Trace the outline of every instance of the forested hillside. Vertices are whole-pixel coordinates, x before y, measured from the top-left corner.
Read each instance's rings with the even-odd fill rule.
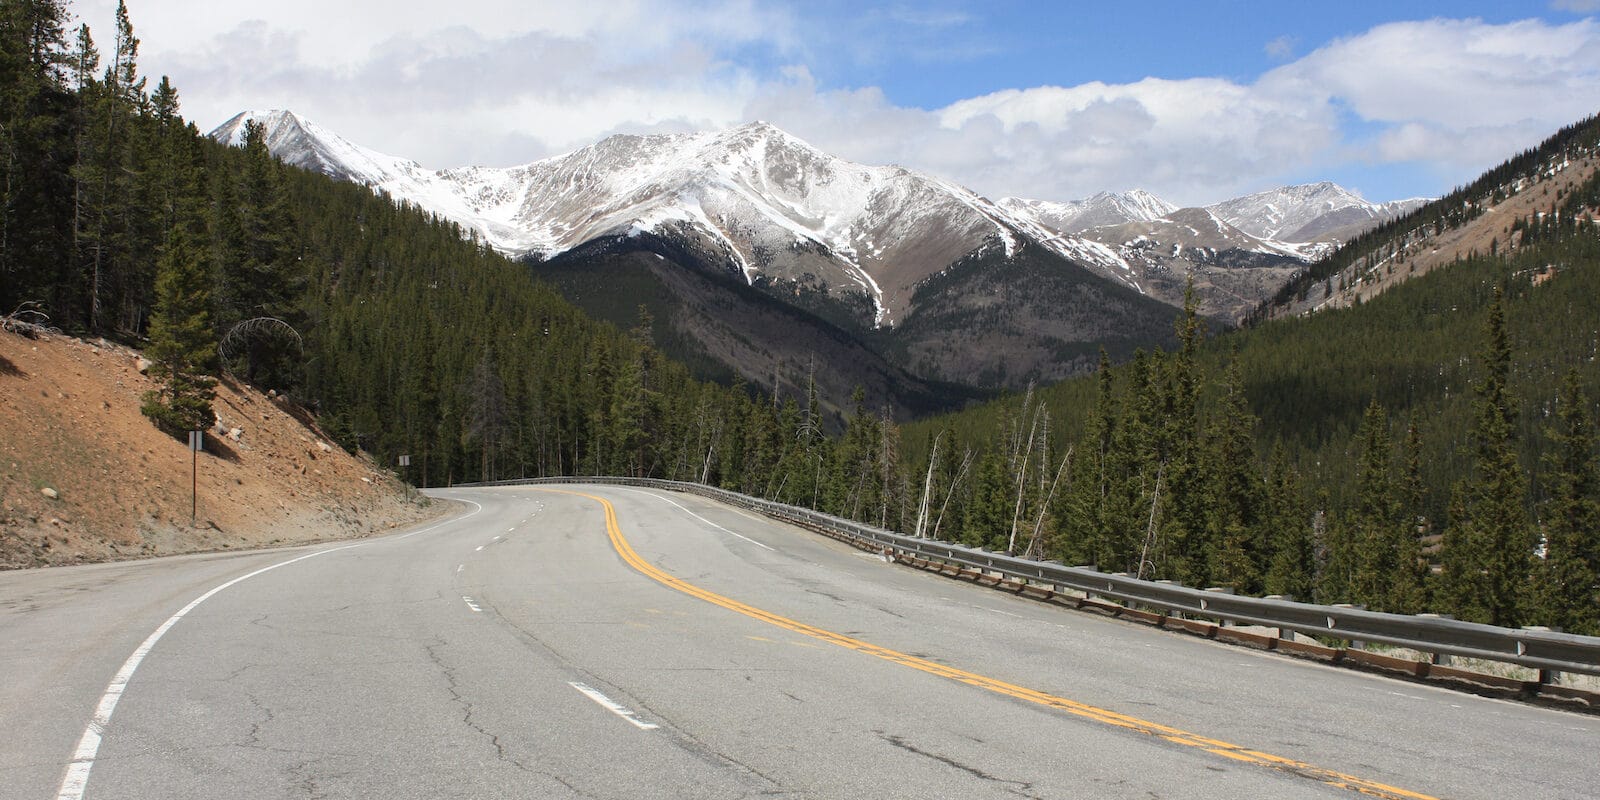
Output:
[[[932,487],[940,536],[1162,578],[1400,611],[1433,610],[1500,624],[1549,624],[1596,633],[1596,576],[1600,571],[1600,499],[1592,426],[1600,388],[1600,233],[1593,190],[1587,185],[1562,196],[1549,211],[1510,222],[1517,235],[1502,247],[1402,284],[1358,307],[1272,321],[1203,342],[1192,320],[1179,320],[1181,346],[1173,353],[1143,353],[1119,368],[1104,363],[1098,379],[1071,381],[970,411],[907,426],[911,470]],[[1570,128],[1555,141],[1571,144]]]
[[[1506,212],[1517,218],[1529,216],[1553,225],[1594,204],[1585,200],[1600,180],[1600,116],[1593,116],[1558,131],[1536,147],[1516,155],[1465,186],[1347,241],[1336,252],[1308,267],[1247,316],[1247,322],[1279,317],[1310,307],[1349,303],[1437,266],[1481,253],[1496,256],[1502,248],[1515,248],[1522,239],[1515,219],[1506,219]],[[1521,202],[1507,204],[1514,197]]]

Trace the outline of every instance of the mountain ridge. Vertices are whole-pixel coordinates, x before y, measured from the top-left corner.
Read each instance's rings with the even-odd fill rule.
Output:
[[[842,297],[857,294],[870,304],[865,327],[892,326],[906,318],[917,283],[983,247],[999,245],[1012,254],[1020,241],[1031,239],[1061,257],[1147,295],[1164,274],[1147,256],[1151,237],[1132,242],[1098,229],[1166,218],[1182,209],[1146,191],[1102,192],[1084,200],[1059,202],[1008,197],[994,202],[943,178],[896,166],[867,166],[838,159],[762,120],[719,131],[644,136],[617,134],[578,150],[511,168],[463,167],[432,171],[411,160],[370,151],[290,111],[251,111],[237,115],[212,132],[213,139],[238,144],[246,119],[262,123],[270,150],[286,162],[372,187],[433,210],[475,232],[494,248],[514,257],[548,259],[597,238],[666,230],[702,240],[702,250],[752,285],[763,279]],[[1187,240],[1182,248],[1224,251],[1239,243],[1248,262],[1270,259],[1308,263],[1327,249],[1277,240],[1263,232],[1345,229],[1377,218],[1395,204],[1371,204],[1339,186],[1325,182],[1271,190],[1209,206],[1207,210],[1255,239],[1231,233],[1208,245]],[[1181,250],[1166,260],[1184,275],[1207,268],[1206,260],[1188,261]],[[1232,318],[1239,303],[1228,302],[1204,311]],[[1152,295],[1172,306],[1182,302],[1169,291]],[[1335,221],[1317,222],[1330,213],[1346,214]]]
[[[774,319],[764,312],[727,305],[743,295],[664,277],[656,260],[617,257],[624,252],[652,254],[677,267],[732,280],[805,312],[815,324],[846,331],[887,360],[868,372],[885,377],[899,368],[922,380],[1011,389],[1093,368],[1101,344],[1120,356],[1165,343],[1191,281],[1204,314],[1227,326],[1289,280],[1327,246],[1278,242],[1242,232],[1206,209],[1181,209],[1145,191],[1106,192],[1069,204],[1003,199],[997,203],[944,178],[897,166],[868,166],[837,158],[763,121],[706,133],[614,135],[577,150],[518,166],[435,169],[362,147],[290,111],[242,112],[212,132],[212,139],[238,145],[247,121],[259,124],[270,153],[287,163],[368,187],[451,221],[498,252],[518,258],[566,293],[584,284],[573,271],[589,260],[631,280],[684,294],[667,307],[681,308],[716,297],[730,320]],[[676,313],[686,360],[722,353],[725,366],[753,384],[770,380],[770,364],[805,362],[801,341],[826,341],[823,330],[753,348],[738,343],[737,327]]]

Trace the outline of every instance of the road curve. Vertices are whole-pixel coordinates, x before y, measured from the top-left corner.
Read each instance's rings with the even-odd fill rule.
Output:
[[[1392,797],[1591,798],[1600,779],[1600,722],[1592,717],[1472,696],[1309,663],[1073,612],[891,565],[822,537],[696,497],[620,487],[519,488],[438,491],[464,507],[453,519],[404,533],[332,546],[0,573],[0,798],[510,798],[1351,797],[1366,794]]]

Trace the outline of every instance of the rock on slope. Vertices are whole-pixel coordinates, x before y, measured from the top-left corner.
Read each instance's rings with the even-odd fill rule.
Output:
[[[185,552],[283,545],[369,534],[441,512],[368,461],[348,455],[296,416],[294,407],[245,387],[221,384],[215,406],[220,428],[208,432],[208,451],[198,456],[198,526],[191,529],[191,458],[185,443],[157,431],[139,411],[140,395],[155,383],[136,369],[137,352],[101,341],[91,343],[56,334],[31,339],[0,330],[0,502],[0,567],[21,567],[154,556]]]

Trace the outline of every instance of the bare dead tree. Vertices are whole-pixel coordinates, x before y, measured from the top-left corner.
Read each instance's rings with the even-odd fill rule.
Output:
[[[27,301],[22,303],[11,313],[0,318],[0,329],[32,339],[47,334],[60,333],[59,329],[49,326],[49,316],[39,310],[43,305],[35,301]]]
[[[1007,553],[1013,554],[1023,507],[1025,493],[1027,470],[1032,458],[1036,434],[1046,406],[1042,402],[1034,412],[1025,446],[1014,454],[1013,464],[1017,470],[1016,485],[1016,497],[1010,533],[1008,538]],[[1027,411],[1027,406],[1025,402],[1024,415]],[[1030,385],[1029,395],[1031,398],[1032,391]],[[1018,428],[1020,442],[1020,424]]]
[[[1155,565],[1149,561],[1150,550],[1157,544],[1156,539],[1157,534],[1156,523],[1158,506],[1164,470],[1164,463],[1159,469],[1152,498],[1150,515],[1145,538],[1136,575],[1137,578],[1142,579],[1144,575],[1146,565],[1150,564],[1153,576]]]
[[[1070,467],[1074,447],[1070,445],[1051,482],[1048,490],[1041,502],[1035,524],[1027,547],[1024,553],[1025,558],[1040,558],[1042,553],[1037,552],[1044,519],[1058,487],[1061,477]]]
[[[918,538],[923,538],[928,516],[933,474],[937,463],[940,443],[947,431],[942,428],[935,438],[929,458],[928,466],[914,530],[914,535]]]
[[[969,446],[964,451],[963,458],[956,475],[946,493],[946,497],[942,503],[931,534],[931,538],[937,539],[942,520],[949,503],[955,491],[967,473],[973,457],[973,452]]]
[[[297,350],[303,351],[303,341],[299,332],[292,326],[283,320],[272,317],[255,317],[238,322],[229,328],[218,341],[217,351],[224,370],[232,374],[226,365],[253,342],[274,339],[280,339],[293,342]]]

